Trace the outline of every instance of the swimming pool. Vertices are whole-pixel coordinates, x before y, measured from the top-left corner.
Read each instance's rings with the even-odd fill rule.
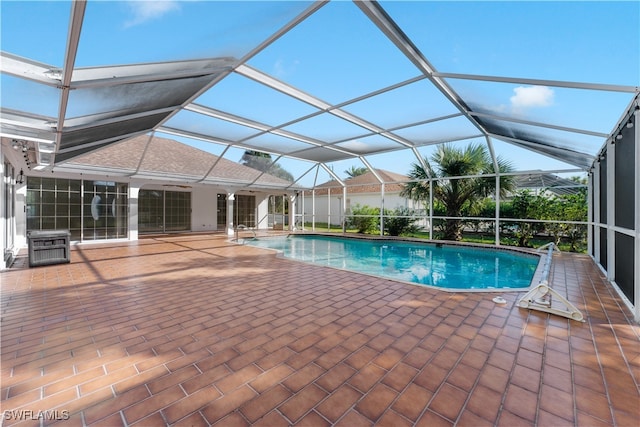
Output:
[[[529,288],[540,260],[540,256],[507,250],[479,247],[381,239],[367,239],[318,235],[288,235],[247,240],[245,244],[280,251],[284,257],[307,262],[423,285],[453,290],[511,290]]]

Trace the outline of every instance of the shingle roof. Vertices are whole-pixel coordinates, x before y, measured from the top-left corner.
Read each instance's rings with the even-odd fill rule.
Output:
[[[381,185],[375,175],[370,171],[346,180],[347,194],[370,193],[380,193],[381,189]],[[385,192],[400,192],[404,188],[404,184],[398,184],[397,182],[409,181],[407,176],[380,169],[375,169],[376,172],[385,183]],[[327,194],[330,187],[334,193],[334,189],[341,189],[341,185],[336,180],[332,180],[316,186],[316,195],[322,195]]]
[[[213,183],[226,183],[230,182],[251,183],[257,179],[256,185],[286,187],[292,184],[288,181],[268,174],[262,174],[257,170],[170,139],[155,136],[150,140],[148,135],[142,135],[80,156],[67,163],[74,166],[88,166],[115,169],[121,172],[132,174],[142,174],[146,173],[166,175],[167,177],[178,176],[183,179],[201,180],[206,176],[206,182]]]

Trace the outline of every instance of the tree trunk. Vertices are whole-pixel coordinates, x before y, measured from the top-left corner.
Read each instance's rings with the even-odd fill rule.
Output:
[[[445,229],[444,240],[451,240],[458,241],[462,240],[461,220],[457,219],[447,219]]]

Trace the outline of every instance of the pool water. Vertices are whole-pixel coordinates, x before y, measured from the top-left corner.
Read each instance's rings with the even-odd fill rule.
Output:
[[[284,237],[271,237],[245,241],[249,245],[281,251],[284,257],[307,262],[419,284],[455,290],[475,290],[520,289],[529,287],[541,257],[535,255],[489,248],[390,240],[373,240],[315,235],[291,235]]]

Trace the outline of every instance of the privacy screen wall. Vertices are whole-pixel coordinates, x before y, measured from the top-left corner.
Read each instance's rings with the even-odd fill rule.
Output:
[[[638,203],[639,193],[639,150],[638,107],[636,101],[626,116],[622,119],[603,149],[591,172],[594,185],[592,217],[594,224],[592,254],[607,273],[607,278],[616,283],[620,290],[636,308],[636,319],[638,315],[638,309],[640,297],[639,287],[640,251],[640,239]]]
[[[635,230],[635,198],[638,184],[635,179],[636,157],[636,134],[635,117],[631,117],[629,123],[630,127],[626,125],[622,127],[622,139],[615,139],[615,226],[630,230]],[[634,238],[624,233],[616,231],[615,236],[615,280],[624,293],[633,302],[635,297],[634,286],[634,262],[636,258]]]

